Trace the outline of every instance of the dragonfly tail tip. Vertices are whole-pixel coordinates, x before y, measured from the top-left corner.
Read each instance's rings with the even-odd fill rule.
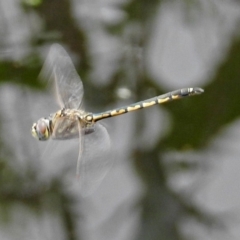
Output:
[[[205,91],[201,88],[196,87],[196,88],[193,89],[194,93],[197,94],[201,94]]]

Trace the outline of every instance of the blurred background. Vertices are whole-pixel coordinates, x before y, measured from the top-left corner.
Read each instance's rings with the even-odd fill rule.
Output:
[[[240,147],[240,84],[240,0],[181,0],[177,1],[147,0],[0,0],[0,191],[0,239],[14,239],[113,240],[145,240],[240,239]],[[54,95],[38,76],[53,42],[61,44],[69,54],[83,82],[84,88],[84,106],[87,111],[99,112],[153,97],[182,87],[201,87],[205,90],[204,94],[161,105],[102,121],[103,127],[102,135],[86,137],[86,147],[96,161],[93,177],[100,164],[103,171],[96,186],[86,195],[82,194],[75,176],[78,142],[66,141],[53,145],[33,139],[30,131],[33,122],[59,109]],[[110,153],[102,164],[99,150],[111,143]]]

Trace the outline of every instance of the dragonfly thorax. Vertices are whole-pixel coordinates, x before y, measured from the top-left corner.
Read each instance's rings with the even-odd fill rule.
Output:
[[[77,138],[81,135],[81,133],[87,134],[93,132],[94,128],[93,129],[94,123],[93,118],[91,113],[86,113],[85,111],[77,109],[66,109],[64,108],[55,113],[50,115],[49,120],[50,118],[50,129],[49,127],[50,134],[53,139],[64,140],[68,139]]]
[[[79,121],[82,129],[85,128],[93,127],[94,124],[93,115],[92,113],[89,113],[82,110],[76,109],[69,109],[63,108],[63,109],[52,115],[52,122],[54,118],[64,118],[69,119],[72,121]]]

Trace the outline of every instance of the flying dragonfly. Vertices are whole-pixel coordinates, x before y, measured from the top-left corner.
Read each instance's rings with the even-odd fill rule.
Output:
[[[190,96],[198,95],[204,92],[204,90],[198,87],[184,88],[177,90],[158,96],[122,107],[98,113],[93,113],[84,111],[82,105],[83,91],[83,85],[81,80],[75,69],[73,64],[70,58],[64,49],[59,44],[54,44],[51,49],[45,64],[50,71],[55,83],[55,89],[59,105],[61,109],[48,117],[40,118],[37,122],[33,124],[31,132],[36,139],[43,141],[50,139],[57,140],[64,140],[76,138],[79,138],[79,151],[77,163],[77,175],[79,175],[80,161],[84,149],[82,149],[82,140],[85,135],[94,134],[96,124],[100,120],[121,115],[133,111],[153,106],[154,105],[168,102]]]

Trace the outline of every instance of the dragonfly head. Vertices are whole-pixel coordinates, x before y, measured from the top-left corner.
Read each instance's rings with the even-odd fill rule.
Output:
[[[32,136],[41,141],[44,141],[49,139],[50,137],[50,120],[46,118],[42,118],[37,121],[37,122],[33,124],[32,129]]]

